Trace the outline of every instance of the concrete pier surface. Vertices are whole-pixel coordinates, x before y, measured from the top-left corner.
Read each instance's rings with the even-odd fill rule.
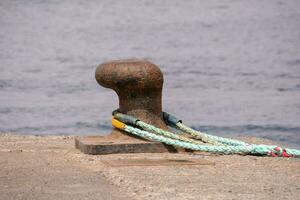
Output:
[[[74,136],[24,136],[8,134],[0,134],[0,199],[127,199],[176,199],[262,199],[267,200],[282,199],[300,199],[300,158],[280,158],[230,155],[214,155],[203,153],[163,153],[98,155],[94,156],[83,154],[74,148]],[[270,141],[254,138],[243,138],[248,141],[258,143],[270,143]]]

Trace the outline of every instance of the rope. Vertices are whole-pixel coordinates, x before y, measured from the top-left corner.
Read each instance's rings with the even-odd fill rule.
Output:
[[[180,130],[189,134],[194,138],[196,139],[200,139],[205,142],[208,143],[214,144],[219,143],[229,145],[239,146],[240,145],[248,145],[248,144],[242,141],[231,139],[215,136],[204,133],[193,129],[187,126],[182,123],[182,120],[177,119],[176,117],[168,113],[164,112],[163,113],[163,117],[166,123]]]
[[[112,125],[117,128],[125,131],[134,135],[150,140],[160,142],[177,147],[188,149],[192,150],[201,151],[212,153],[222,154],[261,155],[280,156],[285,157],[296,156],[300,156],[300,151],[295,149],[283,149],[279,147],[270,145],[262,145],[248,144],[244,142],[237,140],[230,139],[214,136],[199,132],[186,126],[182,124],[181,120],[168,120],[164,117],[167,123],[174,126],[174,121],[177,128],[183,131],[188,133],[195,138],[199,138],[214,145],[204,145],[197,140],[188,138],[168,131],[163,130],[148,124],[134,117],[123,114],[117,112],[113,112],[114,117],[112,120]],[[141,130],[140,128],[145,129]],[[124,122],[128,124],[122,123]]]
[[[174,139],[181,140],[179,141],[189,142],[195,144],[201,144],[202,142],[192,139],[186,137],[181,135],[175,134],[171,132],[163,130],[141,121],[139,121],[137,122],[137,126],[138,126],[145,130],[152,131],[160,135]]]
[[[115,112],[114,115],[115,118],[125,123],[127,122],[128,123],[134,126],[137,126],[145,130],[151,131],[163,136],[183,141],[188,142],[195,144],[201,144],[203,143],[198,140],[194,140],[199,138],[192,139],[181,135],[175,134],[171,132],[158,128],[152,125],[146,123],[130,116],[130,117],[121,113]],[[221,143],[215,142],[215,144],[219,144]]]

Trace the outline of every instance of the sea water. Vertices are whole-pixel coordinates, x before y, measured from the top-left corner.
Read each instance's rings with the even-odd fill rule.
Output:
[[[39,135],[54,134],[101,135],[110,133],[111,111],[118,107],[117,95],[113,91],[99,86],[94,77],[96,66],[103,62],[116,59],[133,58],[144,58],[158,65],[164,74],[163,109],[179,117],[187,124],[197,129],[213,134],[227,136],[259,136],[287,143],[292,146],[300,146],[300,5],[298,0],[283,1],[279,0],[251,1],[227,0],[198,1],[166,0],[94,1],[77,0],[71,1],[45,1],[33,0],[25,1],[4,0],[0,2],[0,133],[34,134]]]

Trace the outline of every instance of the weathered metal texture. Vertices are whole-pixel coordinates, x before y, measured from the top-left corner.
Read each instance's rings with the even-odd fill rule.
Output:
[[[144,60],[139,60],[131,59],[129,60],[121,60],[104,63],[98,66],[95,75],[97,82],[104,87],[113,89],[117,94],[119,98],[119,110],[123,113],[134,116],[148,123],[167,130],[167,126],[162,119],[162,101],[163,75],[160,69],[156,65]],[[118,134],[120,131],[114,129],[113,134]]]
[[[144,60],[121,60],[105,63],[98,66],[95,75],[97,82],[104,87],[113,89],[117,94],[119,98],[119,108],[120,112],[136,117],[148,123],[161,128],[167,130],[167,126],[162,119],[162,98],[163,76],[162,72],[156,65]],[[101,154],[124,153],[143,153],[178,152],[175,148],[161,143],[148,141],[142,139],[131,135],[117,129],[114,129],[111,134],[105,136],[77,137],[75,140],[75,146],[84,153],[89,154]]]
[[[124,138],[117,138],[108,136],[98,136],[76,137],[75,140],[75,147],[85,154],[98,155],[112,154],[129,153],[154,153],[173,152],[177,152],[172,146],[168,146],[162,143],[152,142],[145,141],[134,138],[129,138],[124,140]]]

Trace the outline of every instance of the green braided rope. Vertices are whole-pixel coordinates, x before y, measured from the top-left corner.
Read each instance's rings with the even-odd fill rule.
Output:
[[[119,113],[115,113],[114,116],[118,119],[122,121],[122,119],[133,125],[157,133],[155,134],[124,124],[124,128],[121,128],[125,131],[143,138],[152,140],[179,147],[188,149],[208,152],[212,153],[227,154],[237,154],[268,155],[273,155],[284,156],[284,153],[286,153],[290,156],[300,156],[300,150],[292,149],[282,149],[278,147],[270,145],[260,145],[248,144],[244,142],[238,140],[230,139],[209,135],[195,130],[183,124],[179,120],[176,124],[176,128],[188,133],[195,138],[199,138],[204,141],[214,144],[215,145],[202,145],[199,141],[175,134],[171,132],[163,130],[151,125],[144,122],[136,118],[123,114]]]
[[[287,148],[285,149],[287,154],[295,156],[300,156],[300,150]]]
[[[165,136],[158,135],[132,127],[132,126],[125,125],[124,130],[125,131],[132,134],[136,135],[145,139],[150,139],[150,140],[164,143],[170,145],[183,148],[188,149],[213,153],[222,154],[239,154],[244,155],[248,154],[257,155],[267,155],[271,152],[277,153],[273,150],[276,146],[255,145],[239,146],[226,146],[206,145],[194,144],[177,140],[165,137]]]
[[[241,146],[250,145],[242,141],[220,137],[211,135],[198,131],[195,130],[187,126],[180,122],[178,122],[177,124],[176,122],[176,127],[182,131],[187,133],[191,135],[192,137],[196,139],[200,139],[208,143],[212,143],[213,144],[217,142],[220,143],[228,145],[239,146]]]
[[[119,120],[126,124],[127,123],[132,124],[130,125],[138,126],[143,129],[146,130],[154,132],[157,134],[159,134],[173,139],[177,139],[183,141],[197,144],[201,144],[203,143],[199,141],[199,139],[203,141],[204,142],[216,145],[225,145],[221,143],[216,141],[210,140],[207,138],[189,138],[185,136],[173,133],[156,127],[152,125],[146,123],[138,119],[128,115],[120,113],[121,112],[114,111],[113,114],[114,117]]]
[[[180,140],[182,141],[191,143],[196,144],[202,144],[202,142],[180,135],[172,133],[173,132],[166,131],[162,129],[156,127],[146,123],[142,121],[137,121],[136,124],[138,126],[145,130],[151,131],[156,133],[157,134],[174,139]],[[221,143],[215,142],[211,142],[211,144],[217,144],[221,145]]]
[[[234,146],[242,146],[249,145],[249,144],[239,140],[226,138],[212,135],[195,130],[187,126],[181,122],[177,122],[179,123],[176,123],[176,128],[177,128],[184,132],[191,134],[192,137],[196,139],[200,139],[209,143],[216,142],[216,141],[223,144]],[[287,154],[295,156],[300,156],[300,150],[295,149],[285,148]],[[268,145],[263,145],[266,146],[270,146]]]

